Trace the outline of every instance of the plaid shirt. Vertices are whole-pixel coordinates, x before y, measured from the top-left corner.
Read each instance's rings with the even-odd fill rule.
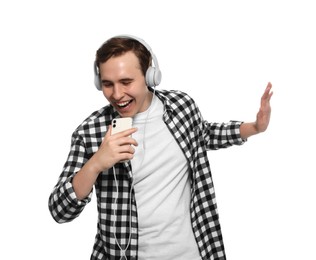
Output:
[[[239,129],[241,122],[233,121],[227,123],[209,123],[203,120],[198,108],[193,100],[187,95],[179,91],[173,91],[157,90],[155,93],[164,105],[164,112],[163,119],[169,129],[180,146],[188,161],[190,176],[192,178],[190,207],[192,227],[202,260],[222,260],[226,259],[219,220],[212,178],[207,155],[208,150],[214,150],[244,143],[241,139]],[[138,241],[138,229],[137,206],[134,191],[131,187],[132,181],[132,170],[130,162],[116,164],[115,167],[119,191],[115,218],[114,207],[116,195],[116,188],[113,169],[100,173],[95,185],[99,217],[98,218],[98,230],[90,259],[120,259],[121,253],[114,236],[114,231],[122,248],[125,249],[131,239],[126,253],[127,259],[137,259]],[[92,191],[86,199],[77,201],[72,184],[72,178],[98,149],[112,119],[119,116],[112,106],[108,105],[90,115],[74,132],[72,136],[71,149],[61,175],[49,198],[49,209],[54,219],[59,223],[69,222],[78,217],[86,205],[91,199]]]

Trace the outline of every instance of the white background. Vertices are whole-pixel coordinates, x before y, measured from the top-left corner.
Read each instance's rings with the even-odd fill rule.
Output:
[[[193,1],[182,0],[164,1],[99,1],[56,1],[1,1],[0,10],[1,46],[0,50],[1,176],[1,212],[0,217],[1,259],[89,259],[96,231],[97,213],[95,198],[85,209],[81,216],[71,223],[59,225],[51,218],[47,204],[49,194],[56,183],[69,150],[71,133],[84,118],[107,103],[101,93],[94,88],[92,65],[96,49],[108,38],[117,34],[127,33],[141,37],[151,46],[157,57],[163,74],[163,80],[159,88],[170,89],[179,89],[189,93],[197,102],[205,119],[212,121],[227,121],[231,119],[253,121],[258,110],[261,95],[268,81],[272,82],[274,90],[272,101],[273,112],[269,129],[263,134],[253,137],[243,146],[209,153],[227,256],[233,260],[279,260],[316,259],[315,166],[315,127],[316,48],[315,31],[316,19],[313,1],[279,1],[275,0],[255,1],[213,1],[209,0]]]

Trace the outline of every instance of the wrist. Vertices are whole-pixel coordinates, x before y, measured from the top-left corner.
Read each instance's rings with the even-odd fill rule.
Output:
[[[102,165],[101,161],[98,157],[97,153],[95,153],[88,161],[85,165],[86,168],[87,166],[87,170],[91,173],[98,176],[101,172],[106,170],[106,168]]]
[[[249,138],[250,136],[258,134],[259,132],[258,130],[255,122],[250,122],[248,123],[244,123],[240,125],[240,132],[241,138],[245,140]]]

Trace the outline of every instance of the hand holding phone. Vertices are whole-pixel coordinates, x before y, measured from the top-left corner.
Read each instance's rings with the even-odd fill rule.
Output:
[[[124,118],[116,118],[112,120],[112,128],[111,135],[127,130],[132,128],[132,118],[128,117]]]
[[[111,135],[113,135],[122,132],[126,130],[128,130],[132,128],[132,118],[128,117],[124,118],[116,118],[112,120],[112,126]],[[123,160],[119,162],[127,162],[130,160]]]

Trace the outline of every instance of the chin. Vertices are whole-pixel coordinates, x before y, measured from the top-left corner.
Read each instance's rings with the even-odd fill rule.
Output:
[[[134,117],[136,113],[132,112],[119,112],[118,110],[120,117],[124,118],[122,117]]]

